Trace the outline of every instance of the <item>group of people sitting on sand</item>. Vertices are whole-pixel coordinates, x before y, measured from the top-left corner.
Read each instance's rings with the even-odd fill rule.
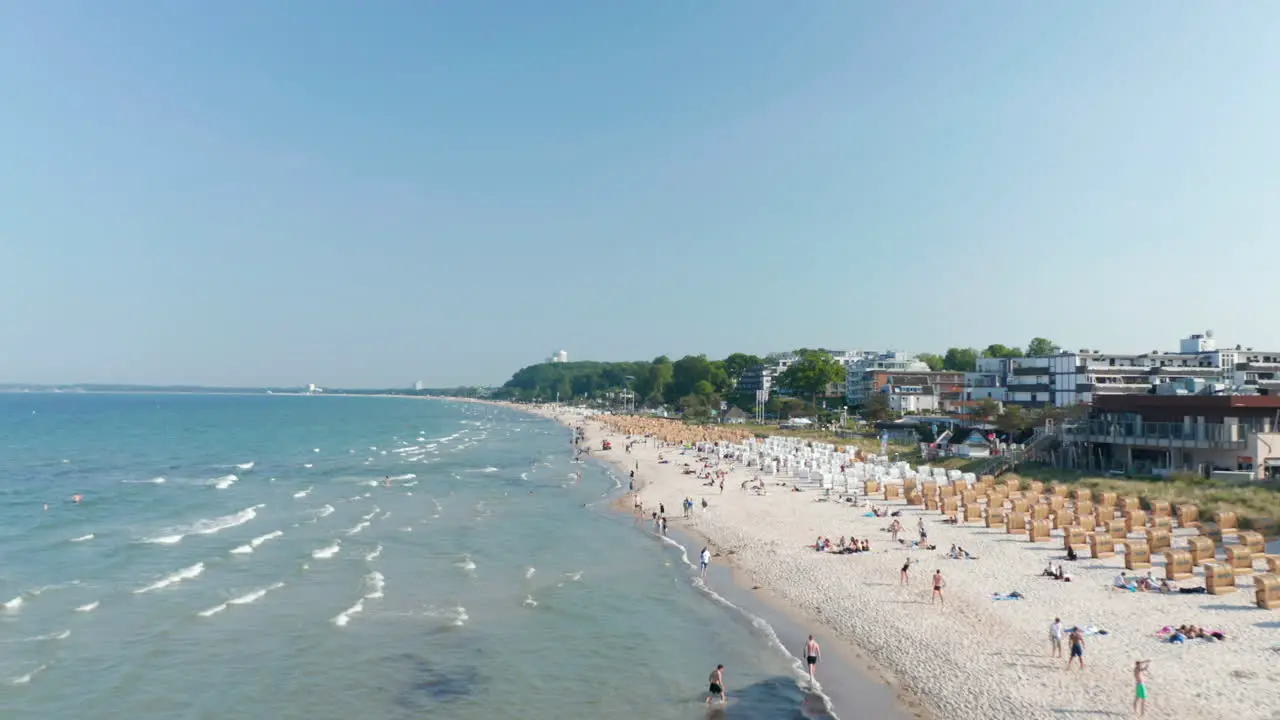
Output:
[[[1179,591],[1178,587],[1167,579],[1157,580],[1150,571],[1144,577],[1130,577],[1122,570],[1113,583],[1113,587],[1118,590],[1126,590],[1132,592],[1174,593]]]
[[[1060,563],[1055,566],[1050,560],[1049,566],[1042,572],[1043,576],[1056,580],[1066,582],[1071,582],[1072,578],[1069,574],[1065,572],[1064,566]]]
[[[1175,629],[1166,627],[1161,631],[1160,635],[1168,635],[1168,642],[1173,643],[1182,643],[1189,639],[1202,639],[1214,641],[1225,641],[1226,635],[1219,631],[1207,631],[1197,626],[1184,624]]]
[[[813,546],[816,551],[821,552],[832,552],[838,554],[851,554],[867,552],[871,552],[870,544],[867,539],[860,540],[850,537],[846,542],[846,538],[842,536],[837,543],[833,544],[830,538],[818,537]]]
[[[947,554],[950,559],[978,559],[974,556],[962,547],[955,544],[953,544]]]

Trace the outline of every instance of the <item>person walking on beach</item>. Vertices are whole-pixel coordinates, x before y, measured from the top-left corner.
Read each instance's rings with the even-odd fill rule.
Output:
[[[1079,666],[1082,671],[1085,667],[1084,658],[1084,640],[1083,635],[1079,627],[1073,627],[1069,635],[1068,640],[1070,648],[1070,655],[1066,669],[1069,670],[1073,661],[1078,658],[1079,662]]]
[[[945,582],[941,573],[940,569],[936,569],[933,578],[933,589],[931,597],[931,606],[936,599],[945,607],[945,600],[943,596],[943,589]]]
[[[900,573],[900,585],[909,585],[909,568],[911,564],[911,560],[908,558],[902,567]]]
[[[1135,697],[1133,705],[1134,713],[1140,717],[1145,716],[1145,706],[1147,698],[1147,692],[1144,674],[1149,670],[1150,660],[1136,661],[1134,667]]]
[[[813,635],[809,635],[805,651],[807,666],[811,683],[815,681],[814,676],[817,664],[821,656],[821,652],[820,647]]]
[[[1061,658],[1062,652],[1062,644],[1063,630],[1060,618],[1055,617],[1054,621],[1051,625],[1049,631],[1051,646],[1051,657]]]
[[[727,700],[723,687],[724,683],[723,678],[724,668],[724,664],[718,664],[716,669],[709,675],[709,693],[705,704],[709,705],[713,697],[718,697],[720,704],[724,704]]]
[[[700,577],[705,578],[709,564],[711,560],[711,555],[707,547],[705,545],[700,554]]]

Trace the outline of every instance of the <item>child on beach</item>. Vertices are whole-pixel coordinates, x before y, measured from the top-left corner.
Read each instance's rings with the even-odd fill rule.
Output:
[[[1145,705],[1147,697],[1144,674],[1149,670],[1150,660],[1143,661],[1136,661],[1133,671],[1135,686],[1135,697],[1133,705],[1133,712],[1139,716],[1145,716]]]

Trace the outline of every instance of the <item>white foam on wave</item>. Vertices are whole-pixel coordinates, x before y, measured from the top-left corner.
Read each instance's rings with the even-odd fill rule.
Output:
[[[24,597],[20,595],[2,604],[5,610],[12,611],[18,610],[24,603]]]
[[[355,603],[355,604],[332,619],[332,621],[336,626],[343,627],[347,625],[350,620],[351,616],[363,612],[364,608],[364,599],[362,598]]]
[[[380,520],[384,520],[390,517],[391,515],[391,511],[387,511],[378,519]]]
[[[467,555],[455,565],[469,572],[476,570],[476,565],[469,555]]]
[[[203,573],[205,567],[203,562],[197,562],[196,564],[175,572],[163,578],[148,586],[132,591],[136,594],[141,594],[165,588],[198,576]]]
[[[521,480],[528,480],[528,473],[523,471],[520,475]]]
[[[166,482],[166,478],[162,477],[156,477],[146,480],[132,480],[126,479],[121,481],[122,483],[129,484],[162,484]]]
[[[370,522],[366,520],[367,521],[362,521],[353,527],[346,531],[346,536],[351,536],[360,533],[364,529],[370,525]]]
[[[418,482],[419,481],[415,480],[411,482],[406,482],[403,486],[407,488],[417,486]]]
[[[365,555],[365,559],[367,562],[371,562],[377,559],[380,555],[383,549],[383,545],[379,544],[374,548],[376,549]]]
[[[377,480],[368,480],[360,482],[360,486],[375,487],[379,484]]]
[[[256,548],[267,541],[283,536],[283,531],[276,530],[269,533],[253,538],[250,542],[240,546],[230,551],[233,554],[248,554],[253,553]]]
[[[220,603],[220,604],[204,610],[197,612],[197,615],[201,617],[210,617],[224,611],[228,607],[227,603]]]
[[[216,489],[222,490],[230,487],[237,482],[239,478],[233,474],[228,474],[209,481]]]
[[[362,520],[370,520],[380,511],[379,507],[375,505],[373,510],[369,513],[362,516]]]
[[[408,447],[394,449],[390,452],[400,454],[417,452],[423,449],[419,446],[410,446]]]
[[[531,595],[527,595],[523,603],[524,607],[537,607],[538,603]]]
[[[243,605],[252,603],[263,597],[271,591],[285,586],[283,582],[277,582],[245,594],[227,601],[228,605]]]
[[[208,520],[200,520],[188,526],[167,529],[163,535],[144,539],[140,542],[155,544],[177,544],[187,535],[208,535],[249,522],[256,517],[257,511],[266,505],[258,504],[232,514]]]
[[[88,603],[75,608],[75,612],[91,612],[99,607],[101,601],[93,601],[95,602]]]
[[[537,569],[531,567],[526,570],[524,577],[528,579],[533,577]]]
[[[69,542],[85,542],[94,539],[95,537],[94,533],[90,533],[85,535],[70,539]]]
[[[307,489],[293,493],[293,497],[296,499],[304,498],[308,496],[311,491],[312,491],[314,486],[309,486]]]
[[[424,612],[426,616],[449,620],[451,625],[458,627],[464,626],[469,618],[465,607],[458,605],[459,606],[445,608],[437,607],[429,607]]]
[[[365,577],[365,582],[369,590],[363,597],[367,599],[378,599],[384,597],[385,578],[381,572],[374,571]]]
[[[255,464],[253,461],[237,464],[236,463],[235,467],[240,470],[245,471],[249,470],[253,468]]]
[[[340,551],[340,541],[334,541],[331,545],[312,551],[312,557],[316,559],[330,559]]]
[[[388,480],[395,482],[415,479],[417,476],[413,473],[406,473],[408,474],[403,474],[389,477]]]
[[[326,504],[321,508],[316,511],[318,518],[322,518],[327,516],[331,514],[335,511],[332,505]]]
[[[49,664],[42,664],[30,672],[20,676],[15,677],[11,679],[11,684],[16,685],[24,685],[30,683],[34,676],[48,668]]]

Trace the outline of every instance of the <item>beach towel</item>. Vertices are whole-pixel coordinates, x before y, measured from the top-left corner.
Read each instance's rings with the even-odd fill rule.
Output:
[[[1015,591],[1006,595],[1002,595],[998,593],[993,593],[992,598],[993,601],[1008,600],[1020,600],[1025,598],[1021,593]]]

